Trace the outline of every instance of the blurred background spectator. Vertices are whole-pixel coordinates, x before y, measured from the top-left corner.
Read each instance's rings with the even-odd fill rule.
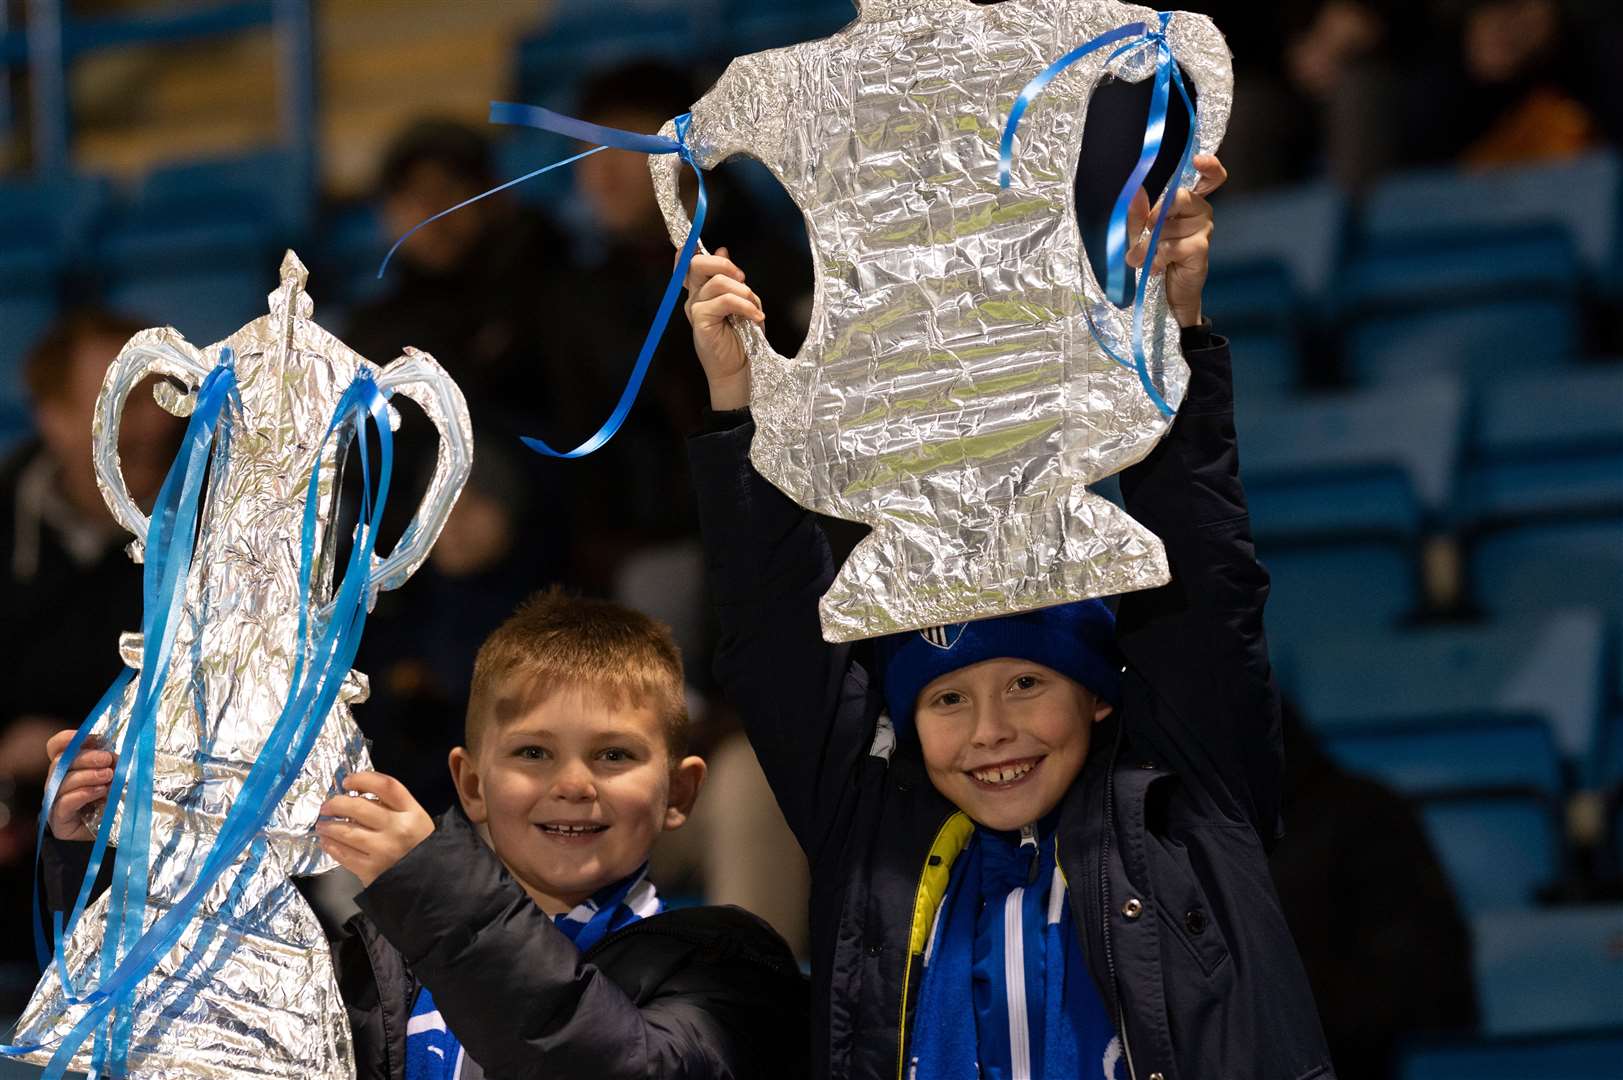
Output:
[[[1345,1078],[1599,1080],[1623,1058],[1623,173],[1617,145],[1623,118],[1623,15],[1610,0],[1190,0],[1228,35],[1237,78],[1207,310],[1235,345],[1238,415],[1257,547],[1274,580],[1267,617],[1278,677],[1303,706],[1290,729],[1292,811],[1273,866]],[[673,261],[642,156],[608,150],[461,210],[413,235],[378,281],[378,262],[395,237],[434,212],[581,149],[561,137],[485,124],[490,99],[522,100],[645,133],[687,108],[731,56],[829,34],[853,17],[847,0],[480,0],[327,0],[319,5],[13,0],[0,6],[0,140],[0,422],[0,558],[8,574],[0,617],[0,855],[5,911],[23,913],[44,733],[80,719],[117,669],[116,637],[139,619],[139,578],[88,474],[89,403],[107,361],[138,323],[67,314],[87,302],[171,322],[201,345],[262,314],[283,246],[309,263],[317,319],[380,364],[410,345],[432,352],[460,381],[479,433],[476,473],[432,558],[408,587],[380,598],[356,665],[371,676],[373,698],[356,710],[379,762],[440,803],[473,645],[517,597],[548,581],[618,597],[671,622],[688,657],[692,703],[714,776],[693,828],[657,857],[662,884],[757,908],[802,944],[804,868],[708,675],[709,633],[680,439],[698,422],[704,392],[680,324],[662,340],[645,389],[616,441],[583,463],[543,460],[518,446],[518,433],[567,449],[598,428],[617,401]],[[709,174],[708,246],[728,245],[768,304],[773,345],[792,355],[806,331],[812,274],[800,215],[763,167],[735,160]],[[1141,139],[1147,86],[1107,82],[1090,107],[1078,181],[1082,236],[1097,263],[1103,219]],[[178,427],[137,393],[125,418],[125,471],[154,490]],[[396,529],[427,477],[427,424],[403,406]],[[8,935],[9,951],[13,1008],[33,985],[27,936]],[[35,32],[61,16],[67,51]]]
[[[0,680],[0,909],[7,925],[26,927],[31,916],[34,832],[45,779],[44,739],[65,726],[78,726],[122,667],[117,648],[120,633],[138,629],[142,610],[140,575],[124,551],[131,536],[113,519],[98,489],[93,463],[92,418],[105,370],[130,336],[146,324],[92,307],[65,312],[35,345],[22,368],[35,433],[0,459],[0,648],[6,676]],[[118,453],[132,499],[149,510],[180,439],[181,423],[158,408],[147,384],[132,391],[120,425]],[[0,1008],[17,1005],[16,988],[4,968],[33,970],[32,934],[0,934]]]

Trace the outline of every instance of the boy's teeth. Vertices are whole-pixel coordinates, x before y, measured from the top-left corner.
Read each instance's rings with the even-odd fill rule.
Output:
[[[602,826],[589,824],[583,825],[549,825],[542,826],[545,830],[555,832],[570,834],[578,834],[582,833],[600,831]]]
[[[999,766],[973,771],[972,775],[977,779],[989,783],[1006,783],[1019,778],[1034,768],[1035,762],[1025,762],[1016,764]]]

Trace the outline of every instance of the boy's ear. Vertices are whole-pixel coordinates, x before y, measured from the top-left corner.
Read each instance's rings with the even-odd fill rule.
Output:
[[[675,765],[671,772],[669,793],[663,826],[665,830],[673,830],[685,824],[691,813],[707,773],[707,764],[702,758],[689,755]]]
[[[1097,723],[1101,722],[1113,713],[1115,707],[1105,700],[1096,698],[1094,703],[1093,722]]]
[[[458,746],[450,751],[449,766],[461,805],[471,822],[477,825],[485,824],[488,817],[481,781],[473,755],[464,747]]]

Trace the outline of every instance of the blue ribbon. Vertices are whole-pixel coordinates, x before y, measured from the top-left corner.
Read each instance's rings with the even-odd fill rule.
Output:
[[[699,184],[692,224],[626,385],[609,418],[592,435],[574,449],[560,452],[538,438],[522,437],[523,444],[540,454],[561,459],[575,459],[591,454],[609,441],[623,424],[639,394],[656,349],[673,314],[707,215],[707,195],[702,172],[695,162],[686,141],[692,115],[684,114],[675,118],[676,138],[638,133],[591,123],[537,106],[504,102],[491,102],[489,117],[490,123],[530,127],[559,134],[594,145],[592,149],[528,173],[438,213],[415,226],[394,243],[379,270],[380,278],[392,255],[408,237],[431,222],[479,200],[604,149],[613,148],[649,154],[676,154],[692,168]]]
[[[1116,354],[1089,320],[1090,330],[1108,357],[1134,373],[1162,416],[1174,415],[1149,375],[1143,337],[1144,312],[1149,267],[1173,202],[1174,190],[1180,178],[1187,172],[1196,140],[1196,115],[1181,73],[1171,53],[1165,34],[1173,13],[1160,12],[1158,29],[1151,29],[1144,23],[1128,24],[1086,42],[1057,59],[1026,85],[1018,96],[1006,122],[1000,145],[999,186],[1010,187],[1014,133],[1031,102],[1058,74],[1082,58],[1106,46],[1131,38],[1109,55],[1106,65],[1126,54],[1153,44],[1157,54],[1156,75],[1140,158],[1114,203],[1107,231],[1107,294],[1113,298],[1123,292],[1126,276],[1127,226],[1131,203],[1161,150],[1172,87],[1176,88],[1189,116],[1189,128],[1180,164],[1163,193],[1146,254],[1145,265],[1138,277],[1134,300],[1131,338],[1133,358],[1131,363]]]
[[[308,483],[300,552],[298,648],[287,701],[188,891],[143,933],[139,929],[145,909],[145,877],[138,881],[133,869],[115,872],[115,890],[123,883],[125,912],[116,920],[111,906],[101,959],[98,988],[73,1000],[90,1007],[55,1049],[44,1080],[59,1080],[86,1038],[96,1035],[91,1064],[99,1072],[124,1073],[138,984],[177,943],[204,896],[251,842],[262,837],[263,827],[299,773],[351,667],[366,618],[371,562],[392,472],[393,451],[384,395],[364,367],[341,399],[321,447],[345,426],[352,429],[363,471],[361,523],[329,614],[320,618],[311,611],[310,583],[315,575],[320,449]],[[131,784],[122,826],[118,866],[125,861],[124,834],[129,833],[131,857],[144,874],[150,830],[151,783]],[[188,561],[197,508],[178,496],[169,504],[161,492],[160,505],[178,512],[152,517],[159,541],[184,546]],[[366,434],[367,420],[377,430],[380,444],[379,478],[374,497]],[[13,1057],[49,1048],[48,1044],[2,1047],[0,1052]],[[136,742],[137,772],[141,753],[133,709],[123,746]],[[78,747],[70,743],[53,775],[57,783]],[[173,605],[174,595],[157,589],[148,593],[149,600]],[[143,623],[150,626],[169,619],[169,614],[150,609]],[[194,446],[180,475],[191,476],[197,460]],[[176,576],[148,566],[149,578],[174,581]],[[145,792],[146,814],[137,814],[136,793]],[[149,823],[139,835],[129,823],[139,816]],[[121,747],[119,769],[130,768],[127,750]],[[197,427],[205,396],[202,391],[192,427]],[[114,816],[110,798],[103,824]]]

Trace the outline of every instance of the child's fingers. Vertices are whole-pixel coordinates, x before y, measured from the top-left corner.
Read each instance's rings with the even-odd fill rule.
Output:
[[[746,285],[734,279],[717,275],[706,282],[694,299],[694,302],[703,302],[724,294],[731,294],[741,296],[751,301],[758,309],[763,306],[758,295]]]
[[[319,839],[333,841],[350,848],[361,854],[368,854],[377,841],[376,830],[368,828],[355,821],[318,820],[314,831]]]
[[[76,733],[75,729],[64,729],[53,734],[48,740],[46,746],[46,754],[49,761],[54,762],[64,752]]]
[[[345,819],[371,831],[381,831],[386,828],[390,817],[397,812],[379,802],[356,796],[340,795],[332,798],[322,805],[319,812],[323,818]]]
[[[684,284],[690,293],[696,293],[711,278],[721,275],[741,282],[746,279],[744,272],[722,253],[708,255],[696,254],[690,262],[687,275]]]
[[[321,849],[346,869],[355,872],[364,865],[368,858],[365,852],[326,835],[322,835],[317,838]]]
[[[58,800],[67,793],[93,786],[105,786],[111,783],[113,776],[113,768],[81,768],[75,767],[66,773],[58,790]]]
[[[402,810],[415,806],[416,802],[406,787],[395,778],[375,771],[353,773],[345,779],[344,786],[347,790],[359,793],[376,795],[383,806],[393,810]]]
[[[1228,171],[1215,155],[1195,155],[1191,162],[1200,175],[1194,189],[1195,193],[1201,195],[1209,194],[1222,186],[1228,178]]]
[[[733,294],[725,294],[703,302],[695,303],[690,310],[690,316],[696,326],[723,320],[731,315],[757,323],[765,323],[765,314],[761,309],[744,297]]]
[[[52,819],[70,818],[107,797],[109,793],[109,786],[105,783],[93,783],[78,787],[65,793],[60,790],[52,807]]]
[[[1194,269],[1204,266],[1209,256],[1209,237],[1204,233],[1173,241],[1163,241],[1159,248],[1151,272],[1160,272],[1173,265]]]

